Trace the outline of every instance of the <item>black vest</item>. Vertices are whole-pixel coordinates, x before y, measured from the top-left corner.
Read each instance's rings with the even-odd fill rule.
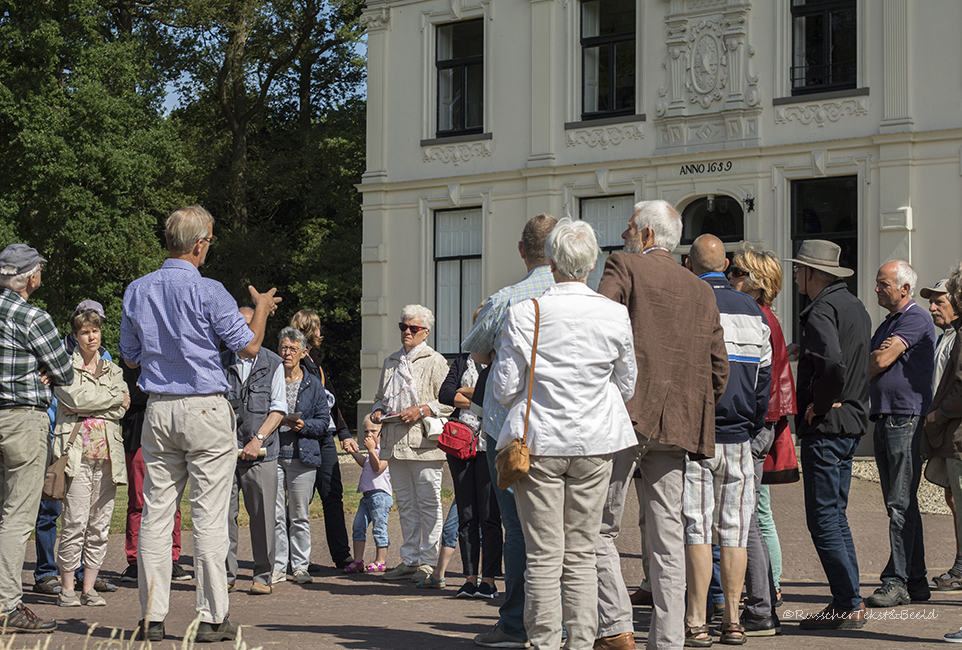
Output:
[[[233,406],[237,420],[237,438],[238,450],[242,448],[253,439],[270,412],[272,377],[283,361],[278,355],[265,348],[261,348],[254,360],[253,366],[246,382],[242,382],[239,371],[241,360],[235,353],[229,351],[223,352],[221,358],[230,387],[228,398]],[[239,465],[250,466],[260,462],[275,460],[279,453],[279,436],[275,431],[262,443],[267,455],[263,458],[253,461],[238,460]]]

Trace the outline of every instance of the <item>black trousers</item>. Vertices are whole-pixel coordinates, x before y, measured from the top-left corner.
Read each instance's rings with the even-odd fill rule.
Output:
[[[337,453],[336,441],[333,436],[327,436],[321,442],[321,465],[316,472],[315,489],[322,502],[326,537],[332,560],[336,566],[341,567],[351,555],[351,549],[345,523],[343,500],[343,488]]]
[[[459,542],[464,575],[502,576],[502,528],[499,508],[492,484],[485,452],[479,452],[474,459],[463,460],[447,455],[452,474],[459,518]]]

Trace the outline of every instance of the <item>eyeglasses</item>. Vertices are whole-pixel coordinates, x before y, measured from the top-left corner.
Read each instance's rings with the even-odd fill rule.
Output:
[[[295,355],[301,353],[301,349],[300,345],[295,347],[281,347],[278,352],[282,355],[290,354]]]
[[[208,244],[212,246],[216,243],[218,239],[215,235],[211,235],[210,237],[205,238],[201,238],[202,240],[207,242]]]
[[[410,331],[412,335],[417,335],[420,331],[429,329],[428,327],[412,325],[401,322],[397,324],[401,332]]]
[[[746,277],[750,275],[750,272],[735,266],[731,266],[726,274],[729,279],[736,278]]]

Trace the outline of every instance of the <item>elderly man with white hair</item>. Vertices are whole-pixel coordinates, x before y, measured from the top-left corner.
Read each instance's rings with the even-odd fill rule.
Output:
[[[520,302],[508,311],[497,356],[499,361],[491,375],[494,398],[510,409],[496,446],[501,449],[527,432],[531,469],[513,486],[527,551],[524,622],[532,648],[556,650],[561,644],[562,618],[567,631],[567,648],[591,648],[597,628],[597,578],[594,552],[612,468],[612,454],[637,444],[625,403],[634,393],[636,371],[631,325],[626,308],[592,291],[585,283],[599,252],[594,232],[587,222],[562,219],[551,233],[544,248],[556,283],[539,298]]]
[[[920,449],[923,421],[932,399],[932,377],[934,369],[935,329],[930,315],[912,299],[918,275],[907,262],[896,260],[883,264],[877,272],[876,289],[878,304],[890,313],[874,332],[871,343],[870,376],[871,419],[875,422],[874,447],[883,498],[890,520],[889,533],[891,552],[887,563],[880,574],[882,585],[865,601],[868,607],[892,607],[930,598],[925,565],[922,525],[917,496],[921,475],[922,460]]]

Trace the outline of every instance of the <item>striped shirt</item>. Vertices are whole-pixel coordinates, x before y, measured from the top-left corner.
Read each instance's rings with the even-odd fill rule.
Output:
[[[46,409],[50,406],[53,396],[51,388],[41,383],[39,372],[42,368],[48,371],[52,385],[68,385],[72,383],[74,373],[72,364],[50,316],[44,311],[27,303],[18,293],[0,286],[0,407],[29,406]]]
[[[549,266],[538,266],[529,272],[522,281],[504,288],[490,297],[483,306],[473,327],[462,344],[462,351],[484,354],[496,350],[500,347],[502,330],[509,308],[525,300],[539,297],[555,282]],[[483,404],[482,430],[496,442],[507,415],[508,408],[501,405],[493,394],[494,381],[485,384],[485,392]],[[493,378],[498,361],[496,357],[489,372]]]
[[[236,352],[248,346],[255,337],[238,310],[237,303],[221,283],[201,276],[197,268],[187,260],[167,259],[161,268],[131,283],[125,292],[121,325],[120,350],[122,359],[141,366],[140,385],[145,392],[169,395],[198,395],[228,392],[229,387],[219,355],[219,346],[222,340],[229,349]]]

